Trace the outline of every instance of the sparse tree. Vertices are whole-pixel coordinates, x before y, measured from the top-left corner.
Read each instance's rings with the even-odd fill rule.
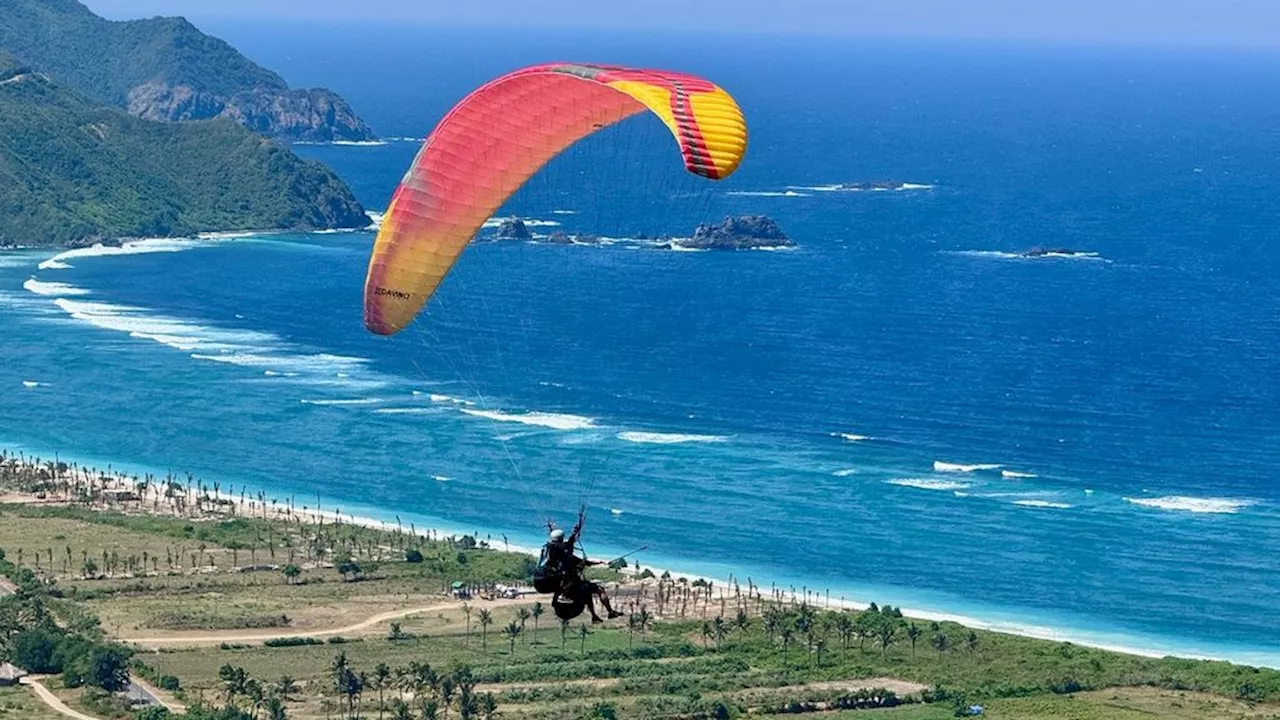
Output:
[[[514,654],[514,647],[516,639],[521,635],[521,627],[514,619],[502,630],[503,635],[509,640],[510,646],[510,654]]]
[[[478,621],[482,629],[482,650],[487,650],[487,632],[488,628],[493,622],[492,615],[488,609],[481,609],[478,615]]]

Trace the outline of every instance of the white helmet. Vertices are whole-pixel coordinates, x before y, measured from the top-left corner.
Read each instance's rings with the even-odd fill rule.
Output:
[[[563,542],[565,535],[563,530],[556,528],[551,531],[549,539],[552,542],[558,543]]]

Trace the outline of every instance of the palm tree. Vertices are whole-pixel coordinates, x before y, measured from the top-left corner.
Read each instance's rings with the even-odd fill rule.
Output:
[[[591,633],[586,624],[582,624],[580,627],[578,632],[581,644],[580,647],[580,653],[585,654],[585,643],[587,638]]]
[[[532,616],[532,615],[529,609],[525,607],[518,608],[516,616],[519,622],[521,632],[523,633],[526,623]]]
[[[793,637],[794,630],[788,625],[784,625],[781,629],[780,633],[782,641],[782,645],[784,665],[784,671],[789,668],[789,646]]]
[[[722,616],[718,615],[712,620],[712,627],[714,636],[717,646],[717,652],[721,651],[722,642],[727,628],[724,620]]]
[[[912,657],[915,657],[916,644],[918,639],[923,632],[919,626],[914,622],[911,622],[907,625],[906,634],[910,641]]]
[[[763,614],[765,623],[765,626],[771,645],[774,641],[775,635],[782,627],[781,613],[775,605],[769,605],[765,610]]]
[[[714,632],[711,625],[708,621],[703,621],[700,632],[702,638],[704,643],[704,650],[708,648],[710,638],[713,636]]]
[[[492,615],[488,609],[481,609],[478,616],[478,621],[482,629],[482,650],[487,650],[487,629],[493,622]]]
[[[298,687],[294,679],[288,675],[282,675],[280,679],[277,681],[275,689],[277,694],[285,701],[290,700],[292,695],[298,691]]]
[[[409,706],[401,700],[398,700],[393,703],[392,709],[391,720],[414,720],[413,713]]]
[[[977,652],[979,645],[979,637],[975,631],[971,630],[966,634],[965,641],[965,647],[971,654],[975,654]]]
[[[466,644],[469,648],[470,634],[470,627],[472,608],[468,603],[463,602],[461,608],[465,617],[466,631]]]
[[[379,718],[381,720],[385,706],[384,697],[384,692],[390,681],[392,674],[391,670],[388,665],[384,663],[380,663],[375,669],[374,679],[375,679],[374,687],[378,690],[379,696]]]
[[[535,602],[530,609],[530,614],[534,623],[533,644],[537,644],[537,640],[539,619],[544,613],[544,606],[539,602]]]
[[[944,633],[938,632],[933,635],[931,642],[933,647],[939,654],[939,658],[949,649],[950,645],[948,636]]]
[[[843,612],[836,616],[835,625],[837,633],[840,638],[842,647],[842,657],[847,657],[847,651],[855,632],[854,623],[849,614]]]
[[[521,633],[521,626],[513,619],[503,630],[503,635],[509,639],[510,645],[510,654],[514,654],[514,643]]]
[[[887,649],[889,645],[893,644],[896,638],[897,624],[886,618],[879,626],[877,630],[877,637],[882,649],[882,655],[887,656]]]
[[[562,644],[562,652],[565,648],[567,635],[567,630],[570,624],[570,620],[560,617],[562,618],[558,618],[560,627]]]
[[[749,629],[750,623],[750,619],[746,611],[740,608],[737,612],[734,621],[734,626],[740,631],[745,632]]]

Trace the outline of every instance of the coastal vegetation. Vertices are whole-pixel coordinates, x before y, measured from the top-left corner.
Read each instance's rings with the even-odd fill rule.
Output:
[[[135,118],[122,111],[98,105],[29,66],[23,65],[0,51],[0,213],[0,245],[66,245],[123,237],[184,235],[205,231],[287,228],[307,229],[363,227],[369,223],[364,210],[334,173],[319,163],[303,160],[277,144],[227,120],[186,123],[161,123]]]
[[[183,477],[142,477],[6,455],[0,458],[0,489],[12,501],[0,507],[0,542],[14,594],[0,601],[10,619],[39,603],[50,621],[34,634],[5,619],[0,657],[33,665],[63,657],[100,658],[150,682],[192,718],[425,718],[734,717],[746,714],[821,714],[834,717],[945,718],[981,705],[987,718],[1265,718],[1280,715],[1280,672],[1219,662],[1138,656],[912,618],[885,604],[858,611],[823,606],[820,593],[763,588],[751,581],[719,583],[632,568],[603,575],[627,616],[605,626],[555,621],[541,597],[503,597],[530,577],[533,560],[476,535],[447,537],[403,523],[371,527],[340,511]],[[53,688],[64,701],[96,717],[109,717],[119,674],[77,666],[39,665],[64,676]],[[65,652],[63,643],[89,651]]]
[[[227,118],[260,133],[290,140],[327,141],[338,140],[359,141],[372,139],[372,132],[341,97],[325,89],[292,90],[279,75],[254,63],[226,42],[202,32],[183,18],[164,17],[118,22],[102,19],[76,0],[5,0],[0,17],[0,49],[6,49],[22,62],[99,102],[147,119],[171,121]]]

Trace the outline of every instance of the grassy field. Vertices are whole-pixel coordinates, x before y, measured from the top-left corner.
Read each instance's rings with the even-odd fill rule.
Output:
[[[336,656],[368,680],[354,707],[367,718],[379,716],[379,700],[413,699],[412,687],[395,681],[415,664],[428,663],[439,675],[467,666],[481,693],[494,693],[504,718],[540,720],[604,717],[694,718],[804,710],[831,717],[918,720],[953,717],[956,705],[982,704],[988,717],[1034,720],[1236,719],[1280,718],[1280,673],[1219,663],[1143,658],[1059,643],[898,618],[894,615],[823,612],[738,597],[712,602],[690,602],[700,591],[686,583],[622,587],[620,603],[634,613],[645,607],[646,623],[617,620],[602,628],[576,621],[562,629],[549,611],[534,621],[531,602],[473,599],[465,606],[443,592],[452,579],[479,584],[524,579],[531,568],[525,556],[345,525],[325,527],[243,518],[201,520],[69,507],[0,505],[0,546],[9,558],[54,579],[62,597],[54,606],[59,614],[88,611],[99,616],[108,635],[137,639],[150,677],[177,677],[186,703],[225,701],[224,667],[238,668],[267,686],[287,675],[296,688],[286,704],[291,718],[310,720],[334,716],[342,700],[333,682]],[[839,710],[850,703],[884,699],[874,688],[889,688],[912,704],[887,709]],[[236,572],[247,563],[286,565],[290,557],[304,568],[292,579],[278,570]],[[84,702],[82,689],[58,692],[79,710],[103,717],[103,705]],[[853,633],[847,624],[859,619],[886,620],[893,631]],[[264,637],[304,637],[297,645],[264,646]],[[360,564],[359,573],[342,572],[340,556]],[[380,691],[373,680],[384,665],[390,680]],[[406,562],[406,547],[421,550],[421,562]],[[95,557],[103,564],[85,573],[84,560]]]
[[[39,701],[30,689],[22,687],[0,688],[0,720],[66,720],[63,716],[58,714]]]

